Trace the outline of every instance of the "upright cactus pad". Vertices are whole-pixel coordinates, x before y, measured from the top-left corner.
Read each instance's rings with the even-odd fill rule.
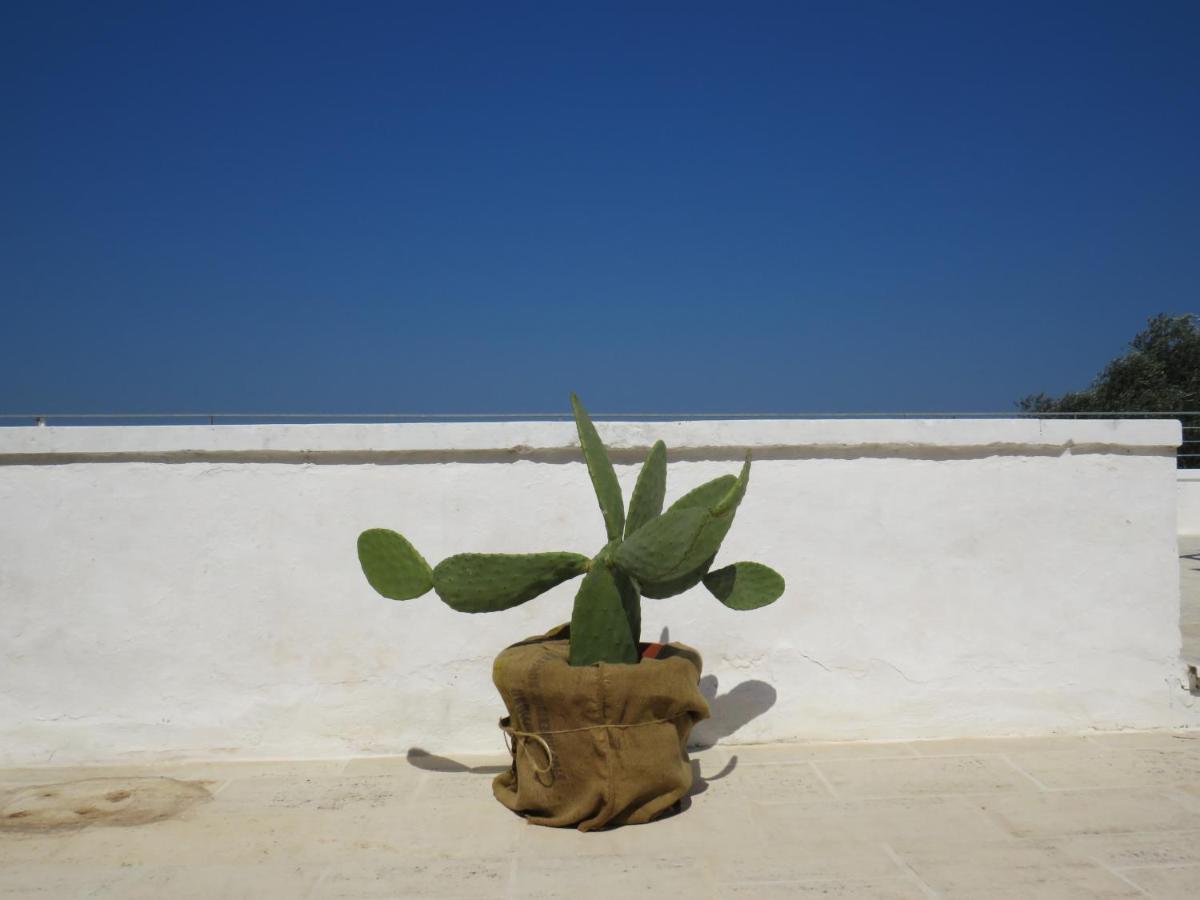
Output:
[[[576,395],[572,394],[571,401],[583,454],[599,503],[605,523],[608,540],[621,538],[624,527],[624,506],[620,487],[605,447],[587,413]]]
[[[747,450],[746,458],[738,477],[728,491],[716,504],[713,508],[713,517],[720,517],[733,514],[743,500],[748,484],[750,469],[750,454]]]
[[[634,634],[629,612],[638,605],[638,593],[626,575],[605,565],[596,565],[585,575],[577,594],[571,619],[570,664],[575,666],[586,665],[602,662],[632,664],[638,661],[638,635]]]
[[[710,508],[714,506],[729,493],[730,489],[736,484],[737,478],[732,475],[724,475],[704,483],[693,489],[672,503],[668,510],[687,508]]]
[[[666,445],[660,440],[654,444],[639,474],[631,499],[623,536],[627,539],[643,525],[661,514],[665,495],[666,479]]]
[[[711,512],[700,507],[670,510],[648,523],[620,547],[616,554],[617,564],[640,581],[662,582],[686,573],[698,565],[715,551],[716,547],[698,547],[698,540],[712,519]]]
[[[695,491],[683,498],[687,502],[674,504],[667,512],[650,522],[623,544],[615,554],[616,562],[641,582],[659,583],[687,577],[716,553],[731,526],[736,509],[744,495],[749,475],[749,458],[738,478],[734,479],[719,497],[715,497],[716,491],[706,485],[702,491]],[[702,505],[706,501],[712,505]]]
[[[359,561],[370,585],[383,596],[399,600],[413,599],[433,588],[442,600],[456,610],[473,613],[499,611],[521,604],[573,577],[584,575],[575,599],[570,629],[570,663],[579,667],[599,663],[637,664],[641,614],[640,597],[672,597],[701,583],[730,610],[750,610],[773,603],[785,590],[784,578],[763,564],[741,561],[714,571],[711,567],[746,492],[750,469],[749,453],[739,475],[722,475],[686,493],[663,512],[666,484],[666,449],[661,441],[655,443],[643,464],[626,514],[620,487],[603,443],[577,396],[571,398],[579,439],[603,517],[608,542],[594,558],[567,552],[524,554],[461,554],[449,557],[432,569],[403,536],[386,529],[368,529],[359,537]]]

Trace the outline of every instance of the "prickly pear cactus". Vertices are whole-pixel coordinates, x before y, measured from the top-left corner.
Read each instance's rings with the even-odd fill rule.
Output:
[[[369,584],[382,596],[397,600],[415,599],[432,588],[446,604],[463,613],[495,612],[519,605],[576,576],[584,575],[575,599],[570,628],[570,664],[578,667],[600,663],[638,663],[642,596],[660,598],[677,595],[701,583],[729,610],[752,610],[775,602],[786,589],[783,576],[757,562],[736,562],[714,571],[711,567],[748,487],[750,467],[749,452],[739,475],[723,475],[693,489],[663,511],[666,488],[666,447],[660,440],[654,445],[644,463],[626,511],[621,491],[605,446],[577,396],[570,397],[583,454],[603,518],[608,543],[592,558],[567,551],[524,554],[457,554],[431,568],[405,537],[381,527],[363,531],[358,540],[358,558]]]

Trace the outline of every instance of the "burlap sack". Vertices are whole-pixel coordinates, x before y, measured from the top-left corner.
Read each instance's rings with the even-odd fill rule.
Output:
[[[493,678],[510,715],[501,721],[513,756],[512,768],[495,778],[492,791],[501,803],[538,825],[578,827],[582,832],[612,825],[645,823],[668,810],[690,790],[693,776],[685,745],[693,725],[709,716],[708,706],[698,687],[702,664],[699,654],[682,644],[649,645],[659,658],[644,658],[636,665],[569,666],[569,625],[509,647],[494,660]]]

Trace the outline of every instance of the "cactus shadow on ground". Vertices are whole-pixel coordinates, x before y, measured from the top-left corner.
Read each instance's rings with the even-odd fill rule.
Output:
[[[703,773],[700,761],[694,759],[690,760],[693,777],[692,787],[684,799],[682,809],[686,809],[691,797],[705,792],[708,788],[709,783],[720,780],[730,775],[736,768],[738,764],[738,755],[733,755],[725,763],[719,771],[706,777]]]
[[[426,771],[442,773],[463,773],[488,776],[492,776],[508,770],[508,765],[487,765],[469,766],[451,758],[432,754],[418,747],[412,747],[407,751],[406,758],[410,765]]]

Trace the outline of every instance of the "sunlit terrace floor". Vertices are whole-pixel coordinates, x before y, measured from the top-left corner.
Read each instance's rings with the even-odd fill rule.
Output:
[[[0,770],[0,897],[207,898],[376,898],[851,897],[1200,897],[1200,731],[1110,734],[1079,737],[713,748],[696,754],[701,778],[686,810],[662,822],[589,834],[527,825],[491,799],[489,781],[502,759],[377,758],[316,762],[187,763],[146,767]]]

